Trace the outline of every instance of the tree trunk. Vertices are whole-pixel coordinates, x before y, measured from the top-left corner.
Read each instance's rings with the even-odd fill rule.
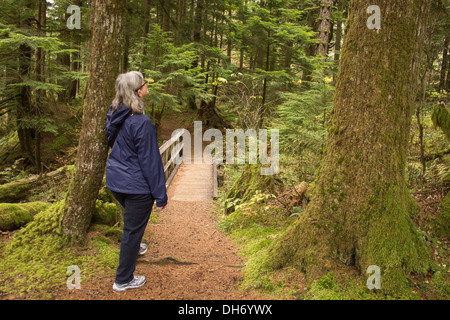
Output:
[[[227,63],[230,64],[231,62],[231,58],[233,45],[232,36],[233,27],[232,24],[229,24],[228,28],[228,32],[226,36],[227,40],[227,55],[228,59]],[[233,15],[231,7],[230,7],[228,11],[228,19],[231,20],[233,19]]]
[[[366,13],[367,8],[374,3],[368,0],[357,0],[352,2],[349,9],[348,31],[343,47],[326,150],[310,203],[304,213],[282,237],[271,246],[268,259],[268,267],[277,268],[292,264],[305,271],[309,279],[316,278],[340,262],[346,265],[353,265],[364,275],[369,265],[380,266],[382,277],[382,290],[391,293],[398,293],[398,288],[405,288],[406,276],[414,272],[425,273],[429,266],[429,252],[417,233],[411,218],[418,210],[418,206],[408,192],[404,176],[409,132],[416,90],[425,23],[431,0],[381,0],[377,2],[381,9],[381,30],[369,30],[365,23],[370,15]]]
[[[197,43],[200,43],[202,39],[201,32],[202,26],[202,22],[204,6],[204,0],[197,0],[197,3],[195,13],[195,17],[193,31],[193,41]]]
[[[308,26],[310,27],[312,31],[316,32],[318,29],[317,17],[319,13],[319,9],[314,7],[313,9],[309,10],[307,21]],[[309,66],[304,68],[302,77],[302,81],[305,82],[305,86],[308,87],[309,83],[312,79],[312,72],[314,67],[313,66]],[[307,46],[305,52],[305,56],[310,57],[312,57],[316,55],[317,49],[317,45],[318,44],[314,43]],[[316,5],[317,0],[314,0],[312,5]]]
[[[443,54],[440,77],[439,87],[439,91],[443,91],[445,89],[446,79],[446,74],[448,71],[448,64],[449,66],[448,59],[448,55],[449,39],[449,35],[447,34],[445,38],[443,53]]]
[[[335,39],[334,56],[334,60],[336,64],[336,68],[338,68],[339,64],[342,36],[342,28],[343,18],[339,17],[336,22],[336,35]],[[337,6],[337,10],[341,16],[342,14],[343,16],[343,0],[338,0]],[[333,82],[334,84],[336,80],[336,76],[334,72],[333,74]]]
[[[187,6],[187,0],[178,0],[177,3],[177,23],[178,27],[175,33],[174,44],[180,44],[187,40],[185,38],[184,40],[185,34],[183,28],[184,22],[186,18]]]
[[[165,32],[169,32],[170,30],[170,0],[164,0],[160,2],[162,7],[162,31]]]
[[[318,38],[319,42],[317,49],[318,55],[322,55],[324,59],[328,56],[328,45],[330,36],[331,28],[331,14],[332,0],[322,0],[321,4],[320,13],[320,21]]]
[[[266,105],[267,87],[267,81],[268,83],[267,76],[265,76],[263,82],[263,89],[262,93],[261,112],[260,118],[258,122],[258,127],[261,128],[263,127],[263,123],[265,114]],[[267,39],[266,56],[265,71],[269,71],[270,51],[271,31],[270,33],[270,29],[268,32]]]
[[[105,125],[107,110],[114,96],[114,83],[119,71],[122,37],[123,14],[125,10],[125,0],[97,0],[90,3],[93,14],[90,25],[92,32],[92,37],[89,44],[90,48],[90,74],[86,89],[86,96],[83,107],[83,124],[79,142],[74,174],[68,192],[62,225],[64,234],[70,238],[72,244],[83,244],[85,239],[98,193],[101,186],[105,168],[108,148],[106,141]]]
[[[151,7],[151,0],[146,0],[144,8],[144,33],[142,39],[142,56],[146,57],[147,53],[147,46],[143,45],[146,43],[146,38],[149,32],[150,28]],[[143,70],[144,59],[141,60],[140,70]]]
[[[447,69],[446,86],[446,91],[449,92],[450,92],[450,59],[446,59],[448,60]]]
[[[20,100],[17,107],[16,114],[16,123],[18,130],[18,134],[21,150],[25,155],[26,161],[30,164],[34,166],[34,160],[35,160],[32,148],[32,136],[34,133],[32,129],[28,125],[25,118],[32,114],[31,92],[31,88],[29,85],[21,87]],[[32,65],[31,61],[32,57],[32,48],[26,43],[20,45],[18,56],[19,67],[18,68],[20,81],[25,81],[30,77],[32,69]],[[22,20],[22,25],[18,25],[27,29],[32,29],[33,20],[32,16]],[[32,4],[28,2],[25,7],[29,10],[32,10]]]
[[[45,82],[45,52],[43,48],[37,48],[35,54],[36,76],[36,80],[40,82]],[[41,160],[41,129],[39,124],[35,127],[34,148],[35,168],[37,173],[40,173],[42,169]],[[37,7],[37,14],[36,18],[37,24],[37,30],[38,34],[42,36],[46,27],[46,17],[47,3],[43,0],[39,0]],[[42,115],[42,111],[46,93],[44,90],[36,90],[33,94],[37,97],[35,100],[35,104],[33,108],[33,116],[38,120]]]
[[[30,86],[22,86],[20,96],[20,101],[17,107],[16,116],[18,135],[22,152],[24,153],[27,161],[33,165],[34,165],[34,158],[32,148],[32,129],[27,127],[24,118],[31,114],[31,90]],[[19,74],[21,79],[27,79],[31,70],[31,66],[32,48],[25,44],[22,44],[19,49],[20,52],[19,57]]]
[[[79,63],[80,57],[80,48],[82,41],[82,36],[79,30],[70,30],[72,39],[71,42],[71,48],[79,49],[75,52],[71,53],[71,71],[79,72],[81,64]],[[70,83],[68,93],[69,101],[76,98],[79,92],[80,80],[78,79],[73,79]],[[83,1],[79,0],[74,0],[72,3],[81,7]]]
[[[128,72],[129,60],[129,56],[130,38],[130,34],[129,30],[125,30],[123,38],[124,38],[123,48],[123,52],[121,68],[120,72],[123,73],[124,73]]]

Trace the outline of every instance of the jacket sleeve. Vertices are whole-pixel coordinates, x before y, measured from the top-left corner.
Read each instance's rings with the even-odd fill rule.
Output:
[[[151,191],[152,196],[156,201],[156,206],[161,207],[167,205],[167,195],[164,169],[161,158],[157,141],[156,129],[149,119],[143,122],[136,132],[136,145],[138,152],[138,157],[141,169]]]

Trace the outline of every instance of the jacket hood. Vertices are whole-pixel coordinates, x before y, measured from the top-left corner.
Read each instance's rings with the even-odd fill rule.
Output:
[[[112,145],[112,140],[114,136],[116,130],[124,121],[127,117],[127,115],[132,111],[125,106],[126,105],[120,104],[118,109],[114,112],[112,112],[112,104],[107,115],[106,131],[109,144]]]

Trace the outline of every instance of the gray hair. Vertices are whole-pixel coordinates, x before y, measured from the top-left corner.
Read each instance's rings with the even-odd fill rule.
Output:
[[[126,73],[120,74],[117,78],[115,83],[115,87],[116,95],[112,103],[112,108],[113,112],[117,110],[121,102],[134,113],[141,114],[144,112],[144,103],[137,94],[137,89],[139,89],[144,78],[141,72],[135,71],[131,71]]]

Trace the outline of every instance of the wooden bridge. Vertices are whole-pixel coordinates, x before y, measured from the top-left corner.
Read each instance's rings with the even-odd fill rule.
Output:
[[[166,187],[172,186],[173,191],[171,199],[181,201],[209,201],[214,199],[217,195],[217,171],[214,158],[206,159],[195,159],[191,151],[191,163],[183,163],[183,154],[184,146],[183,135],[186,129],[182,129],[168,140],[159,148],[164,168],[166,180]]]

